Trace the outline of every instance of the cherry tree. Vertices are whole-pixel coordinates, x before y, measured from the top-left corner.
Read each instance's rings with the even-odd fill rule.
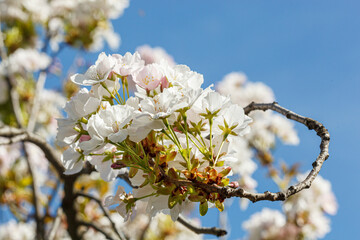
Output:
[[[215,85],[203,86],[203,75],[192,70],[189,66],[178,64],[162,47],[139,46],[137,51],[110,55],[101,51],[96,61],[86,67],[81,59],[76,60],[66,80],[59,73],[65,71],[58,56],[64,48],[73,48],[80,52],[102,50],[105,41],[114,50],[119,46],[120,37],[113,29],[111,20],[120,17],[129,4],[128,0],[29,1],[0,1],[0,51],[1,55],[0,72],[0,202],[9,218],[0,225],[1,239],[84,239],[88,238],[111,239],[202,239],[202,234],[210,234],[226,238],[226,227],[203,227],[198,219],[189,219],[188,213],[198,211],[204,219],[210,207],[222,212],[228,211],[227,199],[237,199],[242,209],[248,208],[248,202],[269,201],[283,201],[282,210],[265,208],[244,221],[242,226],[247,232],[246,239],[316,239],[324,237],[330,230],[329,215],[336,214],[337,204],[330,182],[317,175],[328,156],[330,136],[328,130],[319,122],[289,110],[277,103],[272,89],[263,83],[249,81],[243,72],[231,72]],[[318,135],[320,140],[320,151],[306,173],[300,173],[297,164],[278,164],[272,153],[277,143],[297,145],[300,141],[294,126],[296,121]],[[277,192],[256,193],[258,183],[253,174],[259,167],[267,170],[270,179],[279,187]],[[50,77],[64,82],[62,92],[45,88],[45,80]]]

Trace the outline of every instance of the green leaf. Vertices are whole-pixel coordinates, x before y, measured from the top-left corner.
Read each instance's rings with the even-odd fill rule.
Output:
[[[222,167],[224,165],[224,161],[219,161],[216,163],[216,167]]]
[[[136,174],[138,172],[138,168],[131,167],[129,171],[129,178],[133,178]]]
[[[222,179],[221,183],[222,181],[223,186],[227,186],[229,183],[230,179],[229,178],[226,178]]]
[[[151,173],[150,173],[148,177],[150,183],[155,183],[156,179],[156,178],[155,174]]]
[[[177,203],[177,198],[174,196],[169,196],[168,201],[168,205],[169,209],[172,209]]]
[[[201,203],[200,203],[199,207],[200,215],[202,216],[206,215],[206,214],[208,210],[208,202],[206,201]]]
[[[157,191],[158,194],[165,195],[169,195],[172,191],[172,189],[170,188],[159,188]]]

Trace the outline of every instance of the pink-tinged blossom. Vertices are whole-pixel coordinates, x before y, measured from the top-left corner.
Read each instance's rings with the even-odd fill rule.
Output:
[[[134,76],[143,69],[144,65],[144,61],[141,58],[138,52],[136,52],[132,54],[128,52],[123,56],[119,54],[113,54],[112,56],[116,59],[117,63],[114,70],[116,73],[122,76],[130,76],[128,75]]]
[[[84,73],[86,74],[77,74],[73,75],[70,77],[71,81],[75,83],[80,85],[89,86],[101,83],[108,79],[110,73],[113,71],[116,64],[116,59],[110,55],[108,56],[103,52],[102,52],[95,63],[95,65],[90,66],[90,68]]]
[[[160,65],[156,64],[149,64],[151,65],[146,65],[133,79],[136,84],[141,87],[147,90],[148,91],[153,90],[158,87],[160,83],[165,76],[162,71]]]
[[[82,135],[79,139],[79,141],[80,143],[84,141],[88,141],[92,138],[88,135]]]
[[[139,47],[138,46],[137,51],[140,53],[141,57],[145,62],[145,64],[159,63],[159,65],[162,61],[166,61],[170,66],[174,66],[175,64],[175,62],[172,56],[169,55],[163,48],[159,47],[153,47],[153,48],[148,45],[144,45]]]

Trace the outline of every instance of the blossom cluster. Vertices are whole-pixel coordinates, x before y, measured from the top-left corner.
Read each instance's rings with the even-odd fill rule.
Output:
[[[35,47],[37,43],[36,40],[36,25],[42,25],[47,32],[46,34],[52,49],[56,51],[59,47],[60,43],[64,42],[70,45],[96,51],[100,50],[103,46],[104,39],[108,43],[111,48],[117,48],[121,39],[114,31],[110,19],[118,18],[129,5],[129,0],[54,0],[50,1],[44,0],[19,0],[15,1],[11,0],[5,0],[0,2],[0,15],[1,21],[5,23],[5,31],[6,41],[5,43],[11,52],[19,47],[19,43],[26,43],[28,47]],[[18,41],[25,36],[28,41]]]
[[[105,205],[110,206],[117,204],[117,210],[125,219],[132,213],[137,201],[146,201],[148,213],[153,217],[159,212],[170,213],[174,221],[189,202],[200,202],[200,213],[205,216],[209,204],[223,210],[224,199],[217,193],[210,194],[199,188],[193,186],[191,182],[200,182],[204,184],[216,184],[220,186],[228,186],[230,181],[228,177],[232,174],[231,165],[236,165],[240,140],[249,130],[250,117],[246,116],[242,107],[231,102],[230,97],[221,95],[210,88],[202,89],[203,76],[191,70],[185,65],[170,65],[165,62],[145,64],[137,52],[133,54],[127,53],[123,56],[118,54],[108,55],[101,53],[96,62],[83,74],[76,74],[70,77],[74,83],[91,88],[82,88],[65,106],[67,118],[58,120],[59,127],[57,138],[57,145],[67,148],[61,157],[66,170],[65,174],[74,174],[82,170],[84,161],[92,163],[105,181],[113,181],[123,168],[129,168],[129,174],[133,185],[138,187],[133,194],[127,193],[120,186],[115,196],[105,198]],[[130,96],[127,87],[130,80],[136,84],[135,97]]]
[[[252,240],[271,239],[291,239],[316,239],[323,238],[330,230],[330,221],[326,215],[327,214],[333,215],[336,214],[338,206],[334,195],[332,191],[330,182],[324,179],[320,176],[317,176],[310,188],[299,193],[291,197],[284,203],[283,208],[284,214],[277,210],[273,210],[266,208],[250,217],[251,218],[243,223],[243,228],[248,231],[248,239]],[[298,180],[303,179],[306,175],[299,175]]]

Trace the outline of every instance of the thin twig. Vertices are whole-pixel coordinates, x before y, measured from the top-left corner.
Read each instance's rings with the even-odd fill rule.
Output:
[[[36,121],[40,107],[40,105],[41,93],[44,88],[45,83],[47,75],[47,72],[45,71],[41,71],[38,78],[36,85],[36,88],[33,102],[27,127],[27,129],[29,132],[33,132],[35,127]]]
[[[321,139],[320,152],[318,156],[312,165],[312,169],[305,179],[297,184],[291,186],[287,189],[283,191],[274,193],[269,191],[262,193],[255,193],[249,192],[242,188],[221,187],[215,184],[210,185],[194,180],[193,181],[187,180],[175,179],[171,178],[162,172],[164,179],[179,186],[186,186],[191,185],[200,188],[208,193],[218,193],[224,199],[234,197],[246,198],[253,202],[264,200],[275,201],[283,201],[301,190],[309,188],[319,172],[324,162],[329,156],[329,149],[330,135],[327,129],[319,122],[310,118],[304,117],[282,107],[275,102],[273,103],[252,103],[244,108],[245,113],[247,114],[255,110],[261,110],[265,111],[270,109],[279,113],[285,116],[289,119],[296,121],[303,124],[308,127],[309,130],[314,130]]]
[[[56,234],[61,222],[61,218],[63,213],[62,208],[58,208],[57,213],[57,214],[54,221],[52,226],[48,233],[47,238],[49,240],[53,240],[55,238]]]
[[[34,208],[34,216],[36,224],[36,239],[44,239],[45,237],[45,232],[43,219],[41,211],[41,206],[40,202],[38,198],[39,194],[39,188],[36,181],[37,177],[32,164],[29,157],[27,146],[22,142],[22,147],[24,151],[25,157],[25,158],[30,176],[32,180],[31,183],[31,188],[33,193],[32,196],[32,201]]]
[[[84,226],[93,228],[97,231],[101,233],[108,239],[113,240],[113,238],[99,227],[92,223],[87,222],[83,221],[78,221],[78,224]]]
[[[227,231],[223,229],[221,229],[214,227],[209,228],[205,227],[197,227],[195,226],[191,223],[181,216],[179,216],[177,220],[179,222],[192,231],[198,234],[209,234],[214,235],[219,237],[227,234]]]
[[[64,168],[55,149],[50,145],[40,136],[36,134],[27,132],[27,131],[22,129],[6,126],[0,128],[0,141],[0,145],[8,145],[14,143],[23,141],[32,143],[38,146],[44,153],[46,157],[50,163],[54,167],[58,174],[62,178],[63,176]]]
[[[85,197],[90,199],[94,201],[99,205],[105,216],[109,220],[114,231],[120,239],[126,239],[125,236],[120,236],[123,235],[119,232],[118,231],[115,224],[111,218],[108,212],[104,207],[101,201],[97,198],[89,194],[81,192],[78,192],[74,194],[76,197],[79,196]]]
[[[32,101],[32,106],[28,123],[27,129],[29,132],[33,132],[36,124],[36,119],[41,106],[40,102],[41,96],[41,92],[43,91],[45,84],[48,72],[49,72],[51,66],[54,64],[56,56],[64,49],[65,45],[61,45],[59,49],[51,54],[51,61],[49,65],[39,73],[38,79],[36,83],[35,93],[33,103]],[[45,41],[44,49],[43,47],[42,51],[44,52],[46,51],[47,45],[49,41],[49,37]]]

